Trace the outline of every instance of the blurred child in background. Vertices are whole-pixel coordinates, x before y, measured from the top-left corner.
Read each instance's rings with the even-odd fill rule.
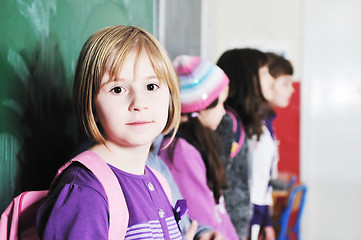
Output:
[[[179,78],[181,87],[181,106],[182,118],[179,130],[174,141],[169,148],[160,151],[160,156],[168,166],[183,196],[187,201],[190,218],[197,220],[199,223],[208,225],[222,233],[225,239],[239,239],[226,210],[223,195],[223,189],[227,187],[227,182],[224,175],[224,169],[219,154],[219,149],[220,145],[217,135],[215,131],[225,114],[224,103],[228,94],[228,85],[229,81],[227,77],[219,67],[196,56],[187,56],[183,55],[176,58],[173,63]],[[166,136],[163,145],[168,144],[169,138]]]
[[[238,115],[245,130],[249,151],[249,164],[246,166],[249,170],[250,199],[253,206],[253,213],[249,225],[249,237],[253,240],[258,239],[261,228],[265,235],[265,239],[270,240],[275,239],[274,231],[271,222],[269,206],[272,205],[272,189],[269,184],[272,175],[276,172],[277,156],[277,147],[265,125],[264,118],[270,113],[271,109],[267,99],[273,99],[273,80],[269,73],[267,63],[267,57],[264,53],[255,49],[234,49],[226,51],[222,54],[217,63],[224,71],[230,79],[230,88],[229,95],[226,101],[226,106],[232,108]],[[229,196],[225,194],[226,202],[236,198],[236,191],[230,191]],[[230,185],[230,189],[236,188],[236,186]],[[232,208],[228,210],[232,213]],[[235,216],[233,221],[237,221]],[[237,171],[232,168],[231,171]],[[247,190],[244,186],[242,189]]]
[[[275,108],[285,108],[289,106],[290,100],[294,92],[293,83],[293,67],[290,61],[280,55],[270,52],[266,53],[267,57],[267,61],[270,73],[273,78],[273,87],[274,95],[272,99],[267,99],[271,105],[273,109],[266,117],[265,121],[266,125],[270,132],[273,138],[278,142],[275,132],[273,123],[276,117]],[[274,189],[285,190],[291,186],[289,184],[292,177],[289,173],[280,173],[277,179],[271,181],[271,184]]]
[[[152,146],[152,150],[149,155],[147,160],[146,165],[158,171],[164,176],[168,183],[170,187],[172,195],[173,201],[172,205],[175,205],[177,199],[185,199],[181,194],[177,184],[174,179],[168,167],[158,155],[160,150],[161,145],[163,141],[164,137],[161,133],[153,142]],[[186,239],[192,239],[188,236],[193,236],[193,240],[222,240],[223,238],[222,234],[214,230],[210,227],[206,225],[202,224],[194,223],[197,221],[192,221],[186,213],[179,222],[179,225],[182,231],[185,235]]]
[[[293,75],[294,71],[291,62],[285,58],[279,55],[272,53],[266,53],[267,57],[267,61],[269,72],[274,79],[273,88],[274,90],[273,99],[270,100],[270,102],[273,107],[282,108],[286,107],[289,105],[291,97],[294,92],[293,84]]]
[[[288,106],[290,102],[291,97],[294,92],[294,89],[292,84],[293,80],[293,68],[291,62],[279,55],[272,53],[266,53],[267,57],[267,63],[269,68],[269,72],[273,78],[273,93],[274,91],[273,98],[267,99],[273,108],[284,108]],[[273,121],[277,115],[272,111],[269,116],[267,116],[266,120],[266,124],[272,135],[274,138]]]
[[[252,213],[252,206],[250,200],[249,178],[250,174],[248,151],[248,145],[246,139],[248,135],[245,131],[250,131],[251,128],[256,128],[256,123],[260,121],[251,118],[261,119],[256,117],[256,114],[251,111],[246,114],[242,114],[242,117],[247,116],[251,120],[247,121],[239,116],[239,111],[235,110],[236,105],[226,103],[227,114],[225,115],[217,129],[217,133],[219,134],[225,154],[221,155],[228,182],[229,188],[224,190],[224,194],[227,210],[236,229],[239,238],[245,240],[249,233],[249,224]],[[240,59],[233,59],[233,52],[225,52],[216,64],[220,67],[233,79],[243,78],[243,74],[247,74],[238,65],[235,61]],[[253,86],[246,81],[236,86],[236,82],[231,80],[230,88],[231,99],[240,92],[236,88],[250,89],[249,93],[241,95],[249,99],[255,91]],[[248,122],[246,127],[242,121]],[[241,71],[234,72],[237,68]],[[229,96],[226,102],[230,100]]]

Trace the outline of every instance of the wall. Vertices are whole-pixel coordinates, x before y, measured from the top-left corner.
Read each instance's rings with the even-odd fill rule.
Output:
[[[302,113],[301,124],[302,128],[301,163],[301,171],[302,177],[309,185],[309,199],[306,209],[304,223],[304,239],[325,239],[332,240],[341,239],[346,240],[359,239],[359,216],[361,212],[361,177],[360,173],[361,165],[361,128],[359,122],[361,115],[361,75],[360,71],[361,61],[361,33],[360,29],[361,19],[361,3],[356,0],[336,1],[306,0],[304,11],[304,39],[303,48],[304,72],[302,82]]]
[[[120,24],[140,26],[153,33],[153,1],[145,0],[130,1],[124,0],[79,0],[75,1],[67,0],[1,0],[0,5],[0,136],[0,212],[8,205],[13,196],[22,191],[32,189],[47,189],[58,167],[66,161],[81,140],[81,136],[78,132],[71,102],[71,87],[78,54],[84,42],[94,31],[103,27]]]
[[[159,39],[168,52],[169,57],[173,60],[179,55],[200,55],[201,51],[201,14],[198,14],[201,12],[202,0],[159,0],[161,12],[160,13],[160,34]]]
[[[207,58],[215,62],[223,52],[229,48],[247,46],[256,47],[262,50],[263,49],[286,52],[285,56],[290,59],[295,67],[295,79],[299,81],[302,77],[302,5],[303,1],[299,0],[288,1],[286,0],[257,0],[253,1],[239,0],[213,0],[213,2],[208,19],[208,24],[210,28],[208,38],[213,40],[208,47]]]
[[[309,188],[301,232],[303,239],[312,240],[335,239],[359,239],[358,218],[361,213],[360,205],[361,195],[361,178],[359,172],[361,165],[361,130],[359,122],[361,115],[361,78],[360,74],[361,58],[361,32],[359,26],[361,22],[361,3],[356,0],[337,1],[313,0],[294,1],[280,0],[258,0],[254,1],[236,0],[213,0],[212,13],[208,20],[207,26],[212,28],[208,33],[208,38],[213,38],[213,46],[208,45],[206,56],[215,61],[224,50],[239,45],[252,44],[267,48],[269,46],[288,50],[296,71],[295,75],[301,86],[301,180],[307,184]]]

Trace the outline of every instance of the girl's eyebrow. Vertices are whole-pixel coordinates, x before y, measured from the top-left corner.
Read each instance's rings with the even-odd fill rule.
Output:
[[[125,77],[121,77],[119,78],[113,78],[115,79],[108,81],[111,82],[121,82],[130,80],[128,81],[134,81],[132,80],[134,79]],[[157,79],[159,78],[155,75],[147,75],[149,76],[142,77],[141,80],[148,80]]]
[[[157,79],[159,78],[155,75],[151,75],[147,76],[143,79],[149,80],[153,79]]]
[[[101,84],[101,88],[102,87],[115,82],[121,82],[125,81],[125,79],[121,79],[113,77],[109,77],[109,79],[105,82]]]
[[[140,78],[138,79],[141,80],[145,80],[145,81],[149,80],[158,79],[157,75],[153,74],[155,75],[151,74],[153,75],[149,75],[143,76]],[[123,77],[119,77],[121,78],[117,78],[117,79],[113,81],[128,81],[126,80],[131,79],[132,82],[134,80],[131,78]]]

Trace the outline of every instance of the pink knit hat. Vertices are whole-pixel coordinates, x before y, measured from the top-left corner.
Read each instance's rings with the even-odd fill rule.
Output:
[[[180,55],[173,62],[174,67],[178,75],[181,87],[181,113],[187,113],[196,112],[207,108],[212,102],[216,100],[221,92],[228,84],[229,80],[223,70],[216,65],[204,60],[197,56]]]

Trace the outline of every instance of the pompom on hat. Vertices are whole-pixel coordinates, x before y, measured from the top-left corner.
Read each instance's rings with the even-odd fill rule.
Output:
[[[173,65],[178,75],[181,88],[181,113],[191,113],[206,109],[209,105],[217,99],[222,91],[228,84],[229,80],[223,70],[216,65],[204,60],[197,56],[182,55],[175,58],[173,62]]]

